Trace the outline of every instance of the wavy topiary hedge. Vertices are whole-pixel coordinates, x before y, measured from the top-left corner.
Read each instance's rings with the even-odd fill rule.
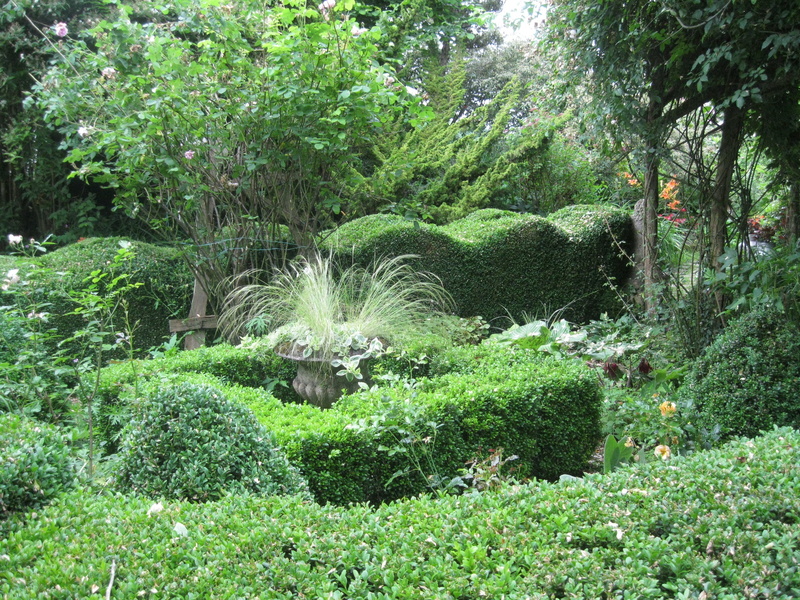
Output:
[[[139,323],[134,333],[134,343],[137,348],[145,350],[151,347],[160,345],[169,335],[169,319],[185,316],[191,303],[194,278],[181,255],[179,249],[138,242],[130,242],[134,256],[124,269],[131,277],[131,282],[140,282],[144,284],[132,292],[128,298],[132,323]],[[89,238],[43,256],[41,260],[42,266],[55,272],[45,276],[53,286],[59,286],[63,291],[80,290],[85,286],[83,281],[93,270],[106,268],[117,252],[121,238]],[[81,325],[80,317],[64,315],[74,307],[67,299],[55,299],[52,311],[60,315],[56,321],[59,331],[69,335]],[[122,330],[122,322],[116,327]]]
[[[152,499],[74,492],[31,518],[14,517],[7,535],[0,535],[0,597],[10,600],[99,597],[109,588],[114,600],[137,600],[144,590],[163,598],[271,599],[318,598],[375,598],[386,600],[465,598],[523,599],[578,598],[636,598],[641,600],[779,598],[796,598],[800,592],[798,524],[800,517],[800,432],[785,428],[752,440],[735,440],[722,448],[664,462],[655,461],[576,481],[538,482],[476,495],[410,499],[373,508],[362,505],[344,508],[305,503],[293,497],[232,496],[211,503],[163,502],[163,511],[151,513]],[[181,522],[185,536],[175,532]]]
[[[370,215],[343,225],[324,243],[328,249],[338,254],[340,260],[368,264],[377,256],[419,255],[419,267],[438,276],[457,302],[459,314],[463,316],[481,315],[489,320],[508,317],[521,320],[523,314],[548,315],[561,308],[565,308],[564,317],[575,322],[584,322],[618,308],[618,297],[607,285],[610,280],[622,285],[628,277],[629,266],[619,247],[630,249],[633,232],[631,219],[627,212],[600,206],[569,206],[546,218],[492,209],[481,210],[443,227],[416,223],[391,215]]]

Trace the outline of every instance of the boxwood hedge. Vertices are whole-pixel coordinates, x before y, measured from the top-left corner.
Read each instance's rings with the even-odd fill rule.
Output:
[[[422,381],[411,391],[402,386],[378,388],[340,400],[332,409],[324,412],[313,406],[278,402],[266,389],[251,387],[276,370],[261,370],[273,355],[270,351],[261,356],[256,349],[219,346],[181,353],[177,357],[138,363],[122,363],[103,370],[98,400],[98,434],[109,452],[117,451],[119,433],[132,414],[134,399],[145,394],[149,388],[186,380],[220,386],[227,396],[250,407],[306,478],[316,499],[322,503],[383,502],[427,490],[429,475],[444,481],[455,476],[467,460],[500,446],[521,458],[514,464],[520,477],[556,478],[563,473],[579,473],[599,441],[600,392],[591,372],[577,364],[551,359],[540,353],[485,345],[457,350],[460,362],[469,364],[471,369],[447,374],[440,366],[437,377]],[[407,470],[416,457],[425,460],[424,468]],[[410,435],[414,443],[403,443]],[[393,478],[398,471],[408,472]]]
[[[800,519],[800,432],[782,428],[754,440],[738,439],[721,448],[681,458],[625,467],[610,475],[551,483],[539,481],[483,494],[410,499],[373,508],[363,505],[344,508],[302,502],[294,498],[233,496],[202,505],[165,501],[160,512],[151,511],[152,501],[139,498],[74,492],[26,520],[14,517],[8,535],[0,539],[0,597],[8,599],[101,597],[110,586],[113,599],[124,600],[150,596],[164,598],[334,598],[423,599],[494,598],[543,600],[551,598],[636,598],[644,600],[703,598],[734,600],[745,598],[791,598],[800,596],[798,523]]]
[[[183,499],[201,502],[218,499],[226,494],[247,493],[258,495],[287,494],[310,496],[305,482],[274,442],[273,437],[257,420],[253,413],[240,403],[227,398],[220,388],[204,384],[183,382],[175,385],[161,386],[147,395],[141,407],[125,430],[116,480],[119,488],[155,498]]]
[[[123,270],[130,275],[130,282],[144,284],[127,295],[131,323],[137,323],[133,338],[136,348],[144,350],[161,345],[169,335],[168,319],[184,317],[187,313],[191,300],[193,277],[177,249],[170,247],[162,247],[142,242],[132,241],[131,246],[134,256]],[[51,303],[47,310],[53,315],[51,320],[63,338],[84,326],[81,316],[67,314],[76,308],[68,293],[86,288],[85,278],[94,271],[107,269],[119,249],[120,237],[107,238],[89,238],[46,254],[36,259],[37,268],[23,270],[36,280],[38,289],[47,291],[45,300]],[[125,331],[122,315],[118,314],[114,330]],[[23,259],[23,264],[30,265],[30,261]]]
[[[419,267],[437,275],[456,301],[460,316],[480,315],[490,320],[507,317],[521,320],[524,313],[546,315],[564,307],[564,317],[574,321],[585,322],[617,307],[617,298],[607,285],[610,280],[622,285],[628,277],[629,267],[620,249],[628,247],[632,238],[632,226],[629,214],[620,210],[596,206],[569,206],[546,218],[493,209],[483,209],[443,227],[414,223],[393,215],[372,215],[351,221],[338,229],[326,242],[327,248],[336,253],[342,261],[352,261],[367,265],[378,256],[419,255]]]
[[[693,401],[699,410],[701,425],[710,429],[719,425],[723,438],[735,435],[753,435],[774,425],[800,427],[800,332],[797,325],[775,308],[760,307],[744,315],[728,326],[693,364],[680,391],[682,398]]]
[[[564,473],[581,473],[600,439],[599,412],[602,398],[595,379],[582,365],[552,359],[539,353],[481,346],[469,350],[475,364],[470,374],[455,373],[421,381],[419,387],[410,391],[403,387],[381,388],[343,398],[329,411],[308,421],[307,427],[298,427],[293,420],[273,424],[269,413],[261,419],[272,430],[305,475],[317,501],[341,504],[352,502],[383,502],[425,491],[428,483],[445,483],[452,479],[470,458],[485,458],[490,450],[502,447],[506,453],[520,456],[514,464],[517,476],[553,479]]]
[[[234,347],[227,344],[206,346],[190,351],[180,351],[173,355],[150,360],[139,360],[119,362],[104,368],[101,372],[96,401],[97,411],[96,422],[97,434],[108,454],[118,450],[120,432],[130,418],[129,398],[140,396],[147,381],[177,381],[181,379],[177,374],[200,373],[214,377],[214,382],[224,386],[239,386],[269,389],[274,396],[285,402],[302,402],[290,385],[296,373],[296,365],[289,360],[281,358],[264,345],[255,344]]]
[[[0,417],[0,520],[5,519],[10,513],[28,511],[44,505],[63,491],[72,487],[76,476],[73,456],[66,436],[57,428],[23,416],[4,412]]]

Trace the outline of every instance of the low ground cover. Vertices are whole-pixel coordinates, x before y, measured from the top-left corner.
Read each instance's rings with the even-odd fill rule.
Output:
[[[0,540],[0,594],[6,599],[100,597],[110,586],[112,598],[162,597],[167,598],[493,598],[715,598],[796,597],[800,592],[798,520],[800,516],[800,474],[797,469],[800,432],[781,428],[754,439],[737,439],[720,448],[671,461],[632,465],[610,475],[506,486],[499,491],[437,498],[425,496],[371,508],[362,504],[345,508],[303,502],[294,497],[268,498],[233,496],[205,504],[170,502],[79,490],[41,511],[12,518]]]

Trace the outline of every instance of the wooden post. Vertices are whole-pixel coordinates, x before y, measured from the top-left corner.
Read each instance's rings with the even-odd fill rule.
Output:
[[[208,298],[206,293],[200,284],[197,278],[195,277],[192,302],[189,317],[185,319],[169,320],[170,333],[190,331],[193,332],[184,339],[184,349],[189,350],[198,348],[204,345],[206,336],[206,330],[217,329],[217,317],[213,315],[206,315]]]

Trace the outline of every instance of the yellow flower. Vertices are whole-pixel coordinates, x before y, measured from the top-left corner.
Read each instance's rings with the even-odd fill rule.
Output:
[[[671,454],[671,450],[670,450],[669,446],[663,445],[658,445],[654,450],[655,456],[661,458],[662,460],[666,460],[670,458]]]
[[[659,408],[663,417],[670,417],[674,415],[676,411],[676,406],[674,402],[668,401],[663,401],[659,406]]]

